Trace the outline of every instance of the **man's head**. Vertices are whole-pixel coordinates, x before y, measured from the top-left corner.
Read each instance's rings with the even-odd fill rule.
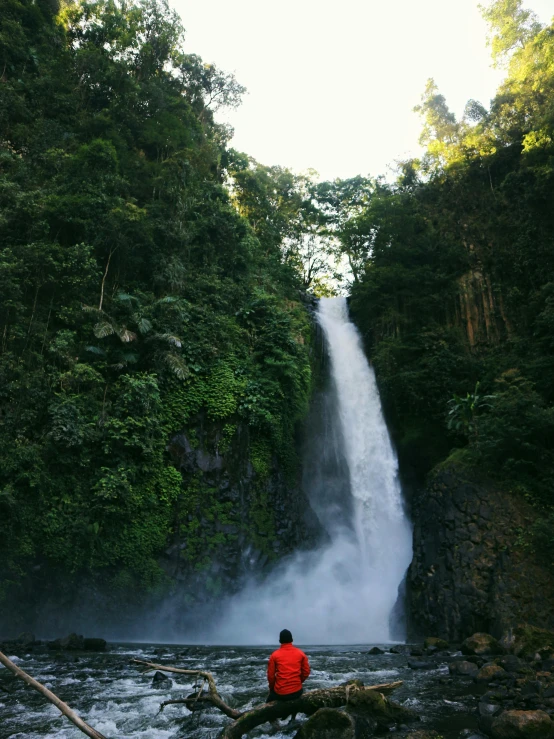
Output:
[[[293,638],[291,632],[287,629],[285,629],[280,632],[279,638],[279,642],[282,644],[292,643],[293,642]]]

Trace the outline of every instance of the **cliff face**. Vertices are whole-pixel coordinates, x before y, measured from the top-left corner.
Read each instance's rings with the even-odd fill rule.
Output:
[[[554,582],[549,574],[519,542],[520,535],[535,517],[524,501],[508,493],[477,481],[458,466],[450,465],[432,473],[426,487],[414,504],[414,557],[407,576],[407,605],[412,635],[435,634],[458,641],[475,632],[484,631],[498,636],[521,621],[547,628],[554,628]]]
[[[493,345],[511,334],[512,330],[510,322],[505,312],[503,297],[498,286],[494,286],[488,273],[479,267],[468,272],[458,279],[458,294],[455,306],[454,324],[461,328],[471,349],[479,345]]]
[[[171,439],[169,450],[175,464],[182,474],[186,496],[178,508],[172,541],[166,551],[162,565],[181,593],[195,600],[237,590],[248,575],[258,574],[273,562],[296,550],[311,547],[321,535],[320,525],[300,485],[300,467],[286,470],[272,450],[260,444],[246,425],[238,425],[231,439],[225,440],[225,429],[216,423],[199,423],[194,433],[180,432]]]

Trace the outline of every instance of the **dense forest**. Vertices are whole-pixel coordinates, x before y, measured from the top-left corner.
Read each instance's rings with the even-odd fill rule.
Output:
[[[235,79],[183,50],[184,30],[166,3],[148,0],[134,4],[112,2],[64,3],[5,0],[1,13],[0,186],[0,602],[24,599],[39,581],[56,581],[69,591],[84,574],[122,596],[167,588],[158,557],[177,528],[189,543],[179,554],[199,570],[226,536],[220,530],[207,539],[198,528],[201,515],[228,524],[234,512],[197,479],[186,485],[166,449],[171,435],[186,427],[193,445],[199,417],[211,425],[209,449],[221,452],[232,444],[239,426],[251,429],[250,460],[259,481],[268,476],[276,455],[286,476],[297,475],[295,424],[306,412],[313,379],[309,355],[313,326],[302,303],[303,286],[287,207],[295,199],[286,170],[261,168],[227,147],[230,131],[213,120],[219,107],[237,105],[244,90]],[[262,496],[251,512],[258,520],[240,522],[256,530],[272,528]],[[280,246],[289,237],[287,254]]]
[[[488,108],[473,99],[468,102],[462,119],[458,121],[431,79],[417,109],[423,118],[421,144],[426,148],[423,158],[402,163],[396,184],[375,182],[366,206],[349,218],[339,237],[357,265],[352,286],[352,310],[365,335],[380,382],[381,392],[406,474],[420,481],[433,466],[449,461],[475,471],[535,505],[538,519],[532,531],[522,532],[523,544],[554,563],[554,198],[554,26],[542,27],[519,0],[498,0],[482,11],[490,27],[489,41],[494,63],[506,69],[506,78]]]
[[[0,338],[0,603],[25,598],[38,579],[62,580],[68,591],[83,575],[124,597],[166,591],[170,584],[158,558],[177,530],[188,542],[179,555],[201,572],[236,522],[232,502],[220,499],[199,479],[185,481],[167,447],[172,435],[185,429],[192,445],[200,427],[211,429],[202,442],[215,454],[235,447],[248,429],[247,454],[256,480],[268,479],[277,464],[291,484],[298,478],[298,425],[305,416],[318,371],[309,295],[331,295],[344,278],[349,282],[351,311],[367,341],[405,476],[419,483],[434,466],[450,459],[500,481],[536,506],[537,522],[526,541],[552,561],[554,539],[554,26],[542,27],[519,0],[497,0],[485,10],[494,62],[506,68],[506,79],[489,107],[469,100],[463,118],[457,121],[431,79],[421,100],[423,158],[400,163],[397,182],[365,177],[318,183],[316,176],[262,165],[229,147],[232,131],[216,121],[219,108],[239,105],[244,89],[235,79],[186,50],[181,22],[162,0],[75,2],[4,0],[0,20]],[[249,519],[236,525],[251,529],[253,542],[273,558],[271,507],[261,486]],[[202,518],[223,524],[206,539],[199,524]]]

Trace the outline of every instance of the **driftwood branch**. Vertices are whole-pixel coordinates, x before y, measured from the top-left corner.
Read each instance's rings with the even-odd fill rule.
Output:
[[[220,735],[221,739],[237,739],[263,723],[285,718],[296,713],[311,715],[321,708],[338,708],[347,704],[354,695],[359,696],[368,692],[377,692],[385,696],[402,685],[402,681],[366,686],[351,684],[306,692],[296,700],[284,702],[273,702],[259,705],[249,710],[241,712],[228,706],[218,693],[215,681],[211,673],[199,670],[189,670],[171,667],[133,659],[132,662],[148,666],[144,673],[155,670],[201,677],[208,683],[208,692],[203,692],[203,685],[198,693],[184,698],[165,701],[160,706],[160,710],[169,705],[182,704],[191,710],[198,705],[214,706],[234,721],[225,728]]]
[[[106,739],[102,734],[91,727],[87,724],[65,703],[49,690],[21,669],[0,651],[0,663],[30,686],[42,694],[46,699],[52,703],[81,731],[92,739]]]
[[[242,715],[240,711],[233,709],[224,702],[218,693],[215,681],[211,673],[199,670],[189,670],[156,664],[133,658],[132,662],[147,666],[147,669],[143,671],[143,674],[156,670],[180,674],[202,677],[208,684],[208,695],[202,693],[195,697],[164,702],[160,707],[160,711],[167,705],[174,703],[183,703],[188,707],[196,701],[208,702],[219,709],[230,718],[237,719]]]

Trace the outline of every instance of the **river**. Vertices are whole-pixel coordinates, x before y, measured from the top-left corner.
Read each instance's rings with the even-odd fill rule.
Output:
[[[46,650],[14,658],[18,665],[48,687],[73,708],[91,725],[110,739],[214,739],[228,719],[214,709],[191,713],[182,706],[169,706],[159,715],[159,703],[190,693],[194,680],[179,676],[172,676],[169,682],[153,686],[152,673],[142,675],[139,667],[130,661],[135,658],[191,669],[207,669],[213,673],[222,696],[233,706],[247,708],[264,700],[267,693],[266,666],[269,652],[276,647],[225,647],[136,644],[111,645],[110,652],[94,654],[53,653]],[[449,680],[445,656],[434,657],[435,668],[427,671],[409,669],[407,665],[409,657],[397,654],[368,655],[368,645],[304,647],[310,659],[312,673],[305,687],[309,690],[334,685],[352,678],[362,679],[366,685],[403,679],[404,685],[394,693],[393,699],[419,712],[422,720],[414,728],[436,730],[447,739],[457,739],[464,728],[476,728],[474,684]],[[0,683],[12,691],[10,695],[0,693],[0,739],[78,739],[83,736],[40,695],[1,668]],[[249,737],[281,739],[292,739],[298,727],[273,732],[268,724],[252,732]],[[393,736],[401,737],[405,733],[399,729]]]

